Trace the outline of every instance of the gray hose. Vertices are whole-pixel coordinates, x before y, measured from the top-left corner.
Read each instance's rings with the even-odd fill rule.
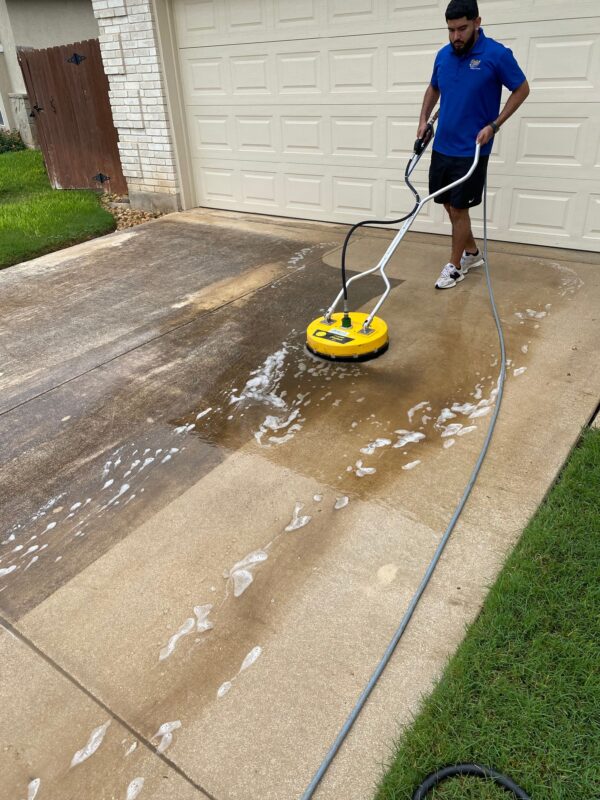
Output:
[[[487,179],[484,186],[484,211],[483,220],[485,273],[490,301],[499,339],[501,355],[501,365],[495,409],[481,450],[463,494],[428,567],[404,615],[383,656],[319,768],[302,796],[301,800],[309,800],[313,795],[319,783],[332,762],[390,659],[412,616],[425,590],[476,481],[489,447],[500,408],[506,371],[506,356],[503,332],[495,303],[488,266],[487,249]]]

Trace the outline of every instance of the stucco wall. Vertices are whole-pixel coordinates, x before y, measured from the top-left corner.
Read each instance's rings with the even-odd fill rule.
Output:
[[[94,16],[91,0],[7,0],[6,3],[16,45],[37,48],[45,48],[98,37],[99,32],[98,25]]]

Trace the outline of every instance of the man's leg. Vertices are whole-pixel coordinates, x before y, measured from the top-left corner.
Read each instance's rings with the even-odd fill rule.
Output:
[[[477,246],[473,237],[469,213],[469,209],[460,209],[444,204],[452,225],[452,247],[450,263],[460,269],[461,258],[464,250],[470,253],[477,253]]]

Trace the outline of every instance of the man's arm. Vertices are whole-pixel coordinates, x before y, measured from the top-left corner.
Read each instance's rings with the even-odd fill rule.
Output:
[[[526,79],[521,85],[510,94],[503,109],[495,121],[496,126],[499,128],[514,114],[530,93],[530,88]],[[482,146],[488,143],[494,135],[494,130],[490,125],[486,125],[479,133],[477,137],[477,142]]]
[[[427,123],[433,109],[437,103],[440,96],[440,90],[435,88],[430,83],[424,95],[424,97],[419,121],[419,125],[417,133],[417,138],[422,138],[425,134]]]

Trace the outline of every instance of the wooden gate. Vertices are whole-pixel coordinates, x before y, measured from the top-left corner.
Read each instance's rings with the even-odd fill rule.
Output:
[[[51,184],[55,188],[99,188],[119,194],[127,194],[127,187],[122,171],[117,143],[118,137],[113,121],[108,92],[110,87],[104,71],[98,39],[92,39],[72,44],[37,50],[19,48],[19,59],[37,128],[38,137]]]

